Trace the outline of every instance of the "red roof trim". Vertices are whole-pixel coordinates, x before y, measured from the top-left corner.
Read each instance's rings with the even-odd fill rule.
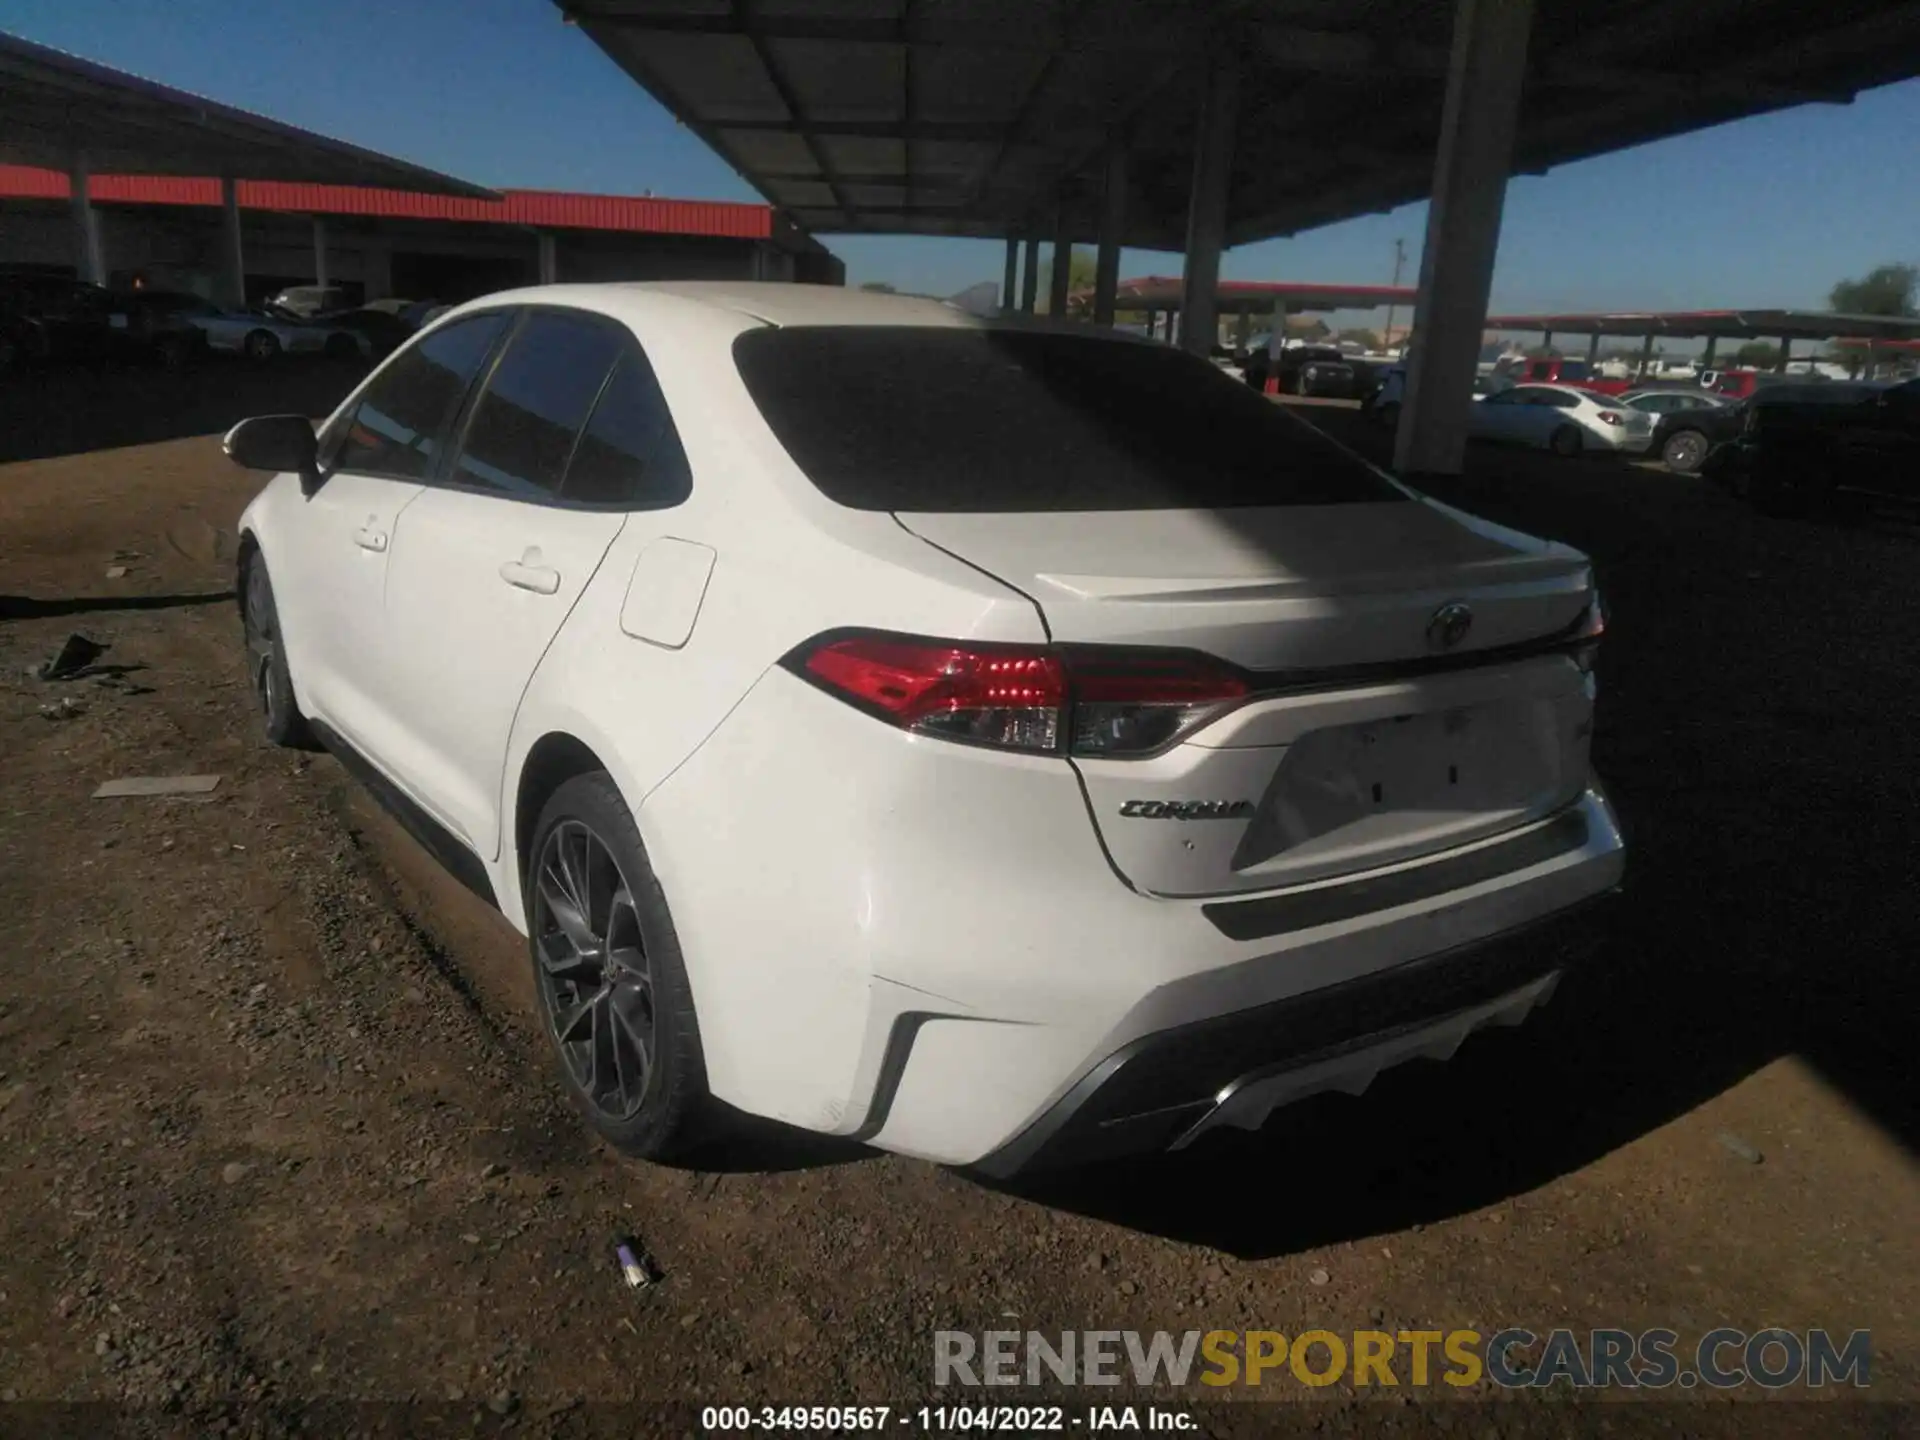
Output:
[[[772,208],[764,205],[507,189],[497,201],[362,187],[240,180],[237,198],[241,208],[631,233],[676,234],[755,240],[772,237]],[[89,183],[93,199],[105,203],[215,207],[221,203],[217,179],[97,174]],[[68,177],[61,172],[21,166],[0,165],[0,198],[66,199],[69,195]]]

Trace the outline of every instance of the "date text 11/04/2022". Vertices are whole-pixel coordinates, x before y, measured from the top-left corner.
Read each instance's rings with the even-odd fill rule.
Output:
[[[701,1413],[701,1429],[708,1433],[764,1431],[819,1432],[883,1431],[903,1427],[922,1432],[943,1433],[1002,1432],[1020,1434],[1074,1430],[1184,1432],[1198,1429],[1197,1419],[1182,1410],[1153,1406],[1105,1405],[1070,1408],[1058,1405],[982,1405],[919,1407],[853,1406],[705,1407]]]

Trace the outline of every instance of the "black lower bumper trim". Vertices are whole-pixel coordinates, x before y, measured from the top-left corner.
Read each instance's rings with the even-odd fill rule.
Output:
[[[1165,1148],[1212,1109],[1220,1092],[1249,1073],[1281,1073],[1361,1049],[1503,997],[1553,972],[1564,970],[1598,948],[1602,936],[1589,901],[1523,927],[1307,993],[1149,1034],[1128,1044],[1103,1061],[1020,1135],[973,1167],[991,1177]]]
[[[1458,855],[1388,874],[1299,892],[1251,900],[1219,902],[1201,906],[1203,915],[1223,934],[1236,941],[1259,939],[1333,923],[1430,898],[1536,865],[1585,846],[1590,832],[1585,811],[1575,807],[1517,836]]]

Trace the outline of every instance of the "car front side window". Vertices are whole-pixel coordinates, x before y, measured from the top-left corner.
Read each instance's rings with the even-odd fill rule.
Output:
[[[446,433],[473,379],[505,329],[509,316],[498,310],[463,319],[426,336],[397,355],[362,394],[336,435],[329,434],[329,468],[411,481],[428,479],[446,443]]]

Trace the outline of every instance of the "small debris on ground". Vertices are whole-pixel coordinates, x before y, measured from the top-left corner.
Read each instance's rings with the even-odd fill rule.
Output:
[[[39,679],[49,681],[74,678],[84,673],[110,648],[107,644],[95,641],[77,632],[70,633],[57,652],[33,672]]]
[[[651,1262],[637,1241],[629,1237],[618,1240],[615,1246],[616,1257],[628,1287],[634,1289],[643,1289],[653,1284],[657,1277]]]
[[[189,775],[162,777],[130,777],[103,782],[93,793],[91,799],[204,794],[214,791],[220,780],[219,775]]]
[[[1308,1279],[1313,1286],[1324,1286],[1330,1283],[1331,1277],[1329,1271],[1323,1268],[1316,1268],[1310,1272]]]
[[[128,573],[128,567],[124,565],[113,565],[108,567],[105,573],[107,579],[117,579],[124,578]]]
[[[69,697],[62,697],[58,702],[41,706],[38,712],[45,718],[51,721],[58,721],[77,717],[86,713],[85,705]]]
[[[1749,1164],[1756,1165],[1763,1163],[1764,1157],[1758,1149],[1731,1132],[1722,1131],[1717,1136],[1718,1143],[1730,1153]]]

